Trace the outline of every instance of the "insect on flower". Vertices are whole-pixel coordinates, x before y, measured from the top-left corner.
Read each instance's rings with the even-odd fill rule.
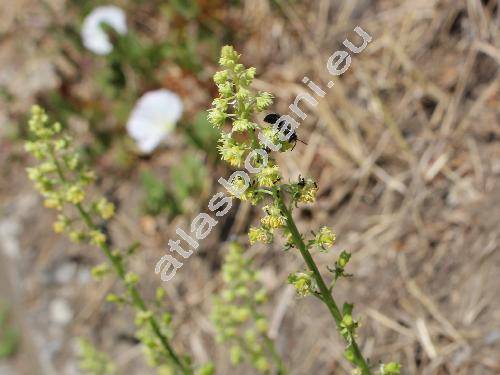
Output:
[[[300,139],[299,139],[295,130],[288,130],[287,134],[291,133],[289,138],[288,141],[289,143],[293,143],[293,147],[290,149],[292,150],[294,149],[297,142],[298,141],[306,145],[307,145],[307,143]],[[265,116],[264,121],[268,123],[273,125],[277,123],[281,116],[281,114],[277,113],[272,113]],[[278,130],[281,131],[286,124],[285,120],[280,122],[278,124]]]

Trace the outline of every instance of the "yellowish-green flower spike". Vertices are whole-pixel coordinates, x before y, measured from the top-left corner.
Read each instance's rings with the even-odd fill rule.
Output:
[[[335,264],[335,268],[327,268],[333,275],[333,279],[329,287],[309,250],[316,246],[323,250],[334,244],[335,236],[328,228],[321,228],[318,234],[312,239],[307,239],[300,232],[292,217],[293,209],[300,204],[314,203],[317,197],[318,187],[314,180],[299,177],[298,181],[287,183],[283,181],[275,156],[277,152],[283,152],[293,149],[293,143],[286,139],[283,134],[284,127],[261,125],[257,114],[272,105],[272,95],[254,91],[251,86],[256,73],[254,68],[247,69],[240,61],[240,55],[230,46],[225,46],[222,50],[219,62],[223,70],[215,74],[214,79],[219,91],[219,97],[214,100],[209,115],[210,122],[221,131],[219,150],[223,160],[236,167],[245,166],[248,178],[233,178],[231,185],[225,187],[240,199],[256,204],[262,201],[271,201],[264,209],[266,214],[260,221],[260,227],[252,226],[249,230],[249,240],[251,244],[258,242],[271,243],[276,232],[282,232],[287,241],[285,249],[295,248],[299,251],[309,270],[290,275],[289,281],[301,296],[313,295],[319,298],[328,308],[338,330],[342,332],[347,346],[346,357],[365,375],[372,373],[354,338],[357,324],[352,318],[351,311],[340,311],[332,294],[332,290],[338,278],[345,276],[344,269],[350,255],[344,251]],[[223,294],[226,303],[216,305],[216,317],[219,317],[219,340],[233,339],[237,335],[242,313],[233,307],[239,298],[247,295],[248,288],[237,287]],[[253,350],[250,360],[255,367],[262,371],[266,368],[266,358],[261,355],[258,344],[252,341],[254,332],[250,331],[250,335],[245,335],[243,353]],[[225,270],[224,279],[227,284],[234,280],[238,266],[233,264]],[[233,325],[224,324],[224,319],[235,322]],[[279,124],[287,123],[278,119]]]
[[[44,110],[35,105],[32,110],[32,114],[29,124],[31,138],[24,147],[39,160],[39,165],[27,169],[27,174],[43,197],[45,206],[60,211],[53,225],[54,232],[66,234],[75,243],[87,241],[101,249],[118,276],[124,282],[126,289],[124,296],[109,295],[107,299],[112,302],[131,305],[137,310],[137,321],[142,324],[137,335],[146,348],[150,363],[167,368],[172,368],[175,373],[193,374],[191,365],[178,355],[170,344],[169,319],[160,319],[148,310],[145,302],[136,286],[139,280],[138,274],[127,272],[123,256],[129,254],[116,250],[110,250],[106,236],[101,228],[102,222],[109,219],[115,214],[115,206],[103,197],[92,198],[84,189],[95,180],[96,176],[75,150],[72,139],[61,131],[63,127],[58,123],[51,124]],[[108,265],[99,265],[92,270],[93,277],[99,279],[109,272]],[[89,367],[94,366],[93,362],[89,360]],[[87,349],[87,354],[93,354]]]
[[[224,285],[218,296],[214,300],[214,306],[212,316],[217,332],[217,341],[231,343],[230,356],[233,365],[237,365],[245,361],[251,363],[258,372],[265,373],[271,368],[271,360],[277,369],[284,375],[284,368],[281,360],[275,349],[272,340],[267,336],[268,322],[264,315],[259,312],[259,308],[267,299],[265,290],[259,287],[256,271],[252,267],[251,261],[244,254],[243,247],[236,243],[232,243],[229,247],[229,251],[224,260],[222,270]]]
[[[89,228],[86,221],[97,219],[90,216],[82,218],[81,212],[91,215],[85,208],[86,195],[84,187],[95,180],[95,174],[81,160],[78,154],[74,149],[72,138],[62,133],[62,127],[60,123],[50,123],[47,115],[41,107],[34,105],[29,125],[31,138],[25,145],[26,150],[34,155],[40,161],[39,165],[27,169],[28,176],[34,183],[35,187],[44,197],[44,205],[48,208],[56,209],[61,212],[54,223],[53,228],[56,233],[66,233],[72,242],[79,243],[88,238],[91,243],[97,246],[102,246],[106,241],[106,236],[100,231],[95,228]],[[99,198],[94,203],[88,198],[88,204],[94,207],[100,218],[106,220],[112,217],[114,213],[114,206],[103,198]],[[71,206],[76,207],[71,211]]]

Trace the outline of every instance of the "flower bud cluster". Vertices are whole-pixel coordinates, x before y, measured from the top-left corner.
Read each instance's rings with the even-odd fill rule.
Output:
[[[104,221],[111,219],[115,213],[115,206],[103,197],[91,198],[86,195],[86,187],[95,180],[95,175],[81,159],[79,155],[74,149],[71,138],[63,134],[59,123],[50,124],[47,114],[40,107],[36,106],[32,109],[32,115],[29,125],[32,138],[26,145],[26,150],[33,154],[40,162],[38,166],[27,169],[28,175],[45,199],[45,206],[59,210],[57,218],[53,225],[55,232],[67,234],[70,239],[75,242],[85,241],[100,248],[109,260],[109,264],[100,264],[92,269],[92,276],[99,280],[109,274],[112,268],[123,282],[126,291],[121,295],[109,294],[106,301],[120,305],[129,304],[137,310],[135,322],[138,328],[137,337],[143,343],[149,363],[165,373],[175,373],[180,369],[185,373],[191,373],[191,364],[184,358],[180,359],[175,353],[168,342],[171,335],[170,326],[171,318],[169,314],[163,314],[161,320],[158,314],[148,309],[137,288],[139,277],[135,272],[127,272],[126,257],[132,255],[135,245],[124,251],[111,249],[106,235],[102,229]],[[164,290],[158,290],[156,297],[158,306],[164,296]],[[90,358],[93,353],[87,349],[89,367],[99,360]],[[204,367],[203,372],[208,375],[213,373],[209,365]]]
[[[299,182],[291,186],[291,192],[292,198],[295,204],[300,203],[313,203],[316,201],[316,197],[318,189],[316,182],[314,180],[310,179],[299,178]]]
[[[273,241],[276,229],[282,229],[287,235],[286,218],[280,211],[276,204],[277,194],[282,190],[288,190],[293,204],[314,202],[318,188],[315,182],[310,179],[299,178],[298,182],[284,185],[280,184],[281,174],[275,159],[271,154],[271,149],[283,152],[293,148],[293,144],[283,137],[282,131],[275,126],[260,125],[253,120],[256,114],[269,108],[272,103],[272,95],[265,92],[256,92],[252,90],[251,85],[256,73],[255,67],[247,68],[240,62],[240,55],[230,46],[225,46],[222,50],[219,63],[223,69],[214,75],[214,81],[218,88],[219,95],[212,103],[213,107],[209,111],[209,121],[221,131],[218,149],[222,159],[235,168],[244,166],[252,174],[250,178],[247,173],[241,171],[230,182],[230,192],[242,200],[255,205],[266,199],[272,197],[273,203],[263,208],[267,215],[262,218],[260,227],[251,227],[249,231],[249,239],[251,244],[258,242],[269,243]]]
[[[249,361],[258,372],[265,373],[271,369],[270,355],[266,347],[268,323],[264,315],[258,312],[259,307],[268,299],[265,290],[259,287],[257,272],[252,269],[251,260],[246,257],[242,246],[234,242],[229,245],[229,251],[225,258],[222,270],[224,283],[224,287],[214,301],[214,307],[212,316],[217,332],[217,341],[231,343],[231,360],[234,365],[240,364],[244,361]]]
[[[50,123],[47,115],[41,107],[33,106],[31,113],[31,118],[29,122],[29,129],[32,137],[25,145],[25,149],[39,160],[39,165],[27,169],[28,178],[33,181],[36,189],[43,195],[45,206],[60,211],[53,225],[54,232],[67,234],[72,241],[78,243],[86,240],[93,245],[102,246],[107,240],[106,236],[99,228],[90,229],[83,225],[78,215],[73,215],[65,211],[65,207],[74,206],[78,210],[83,210],[83,205],[86,198],[85,188],[95,181],[95,175],[81,159],[79,153],[74,150],[72,138],[62,133],[62,127],[60,123]],[[88,213],[102,220],[109,220],[114,214],[114,205],[103,197],[91,202]]]

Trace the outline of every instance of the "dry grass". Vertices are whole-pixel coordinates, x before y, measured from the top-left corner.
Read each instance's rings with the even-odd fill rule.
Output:
[[[328,79],[325,62],[357,24],[373,35],[373,41],[364,52],[354,57],[352,66],[316,108],[312,109],[298,132],[309,146],[300,145],[282,161],[290,179],[300,174],[316,177],[320,187],[318,204],[297,214],[303,231],[321,224],[333,224],[339,239],[337,249],[346,248],[355,252],[351,269],[356,278],[338,285],[337,298],[351,297],[362,320],[359,343],[373,363],[394,359],[404,364],[404,374],[500,374],[500,306],[497,289],[500,282],[500,114],[498,65],[500,61],[499,2],[474,0],[370,1],[366,0],[297,2],[254,0],[245,2],[243,9],[227,15],[229,23],[240,25],[237,49],[243,53],[245,63],[256,66],[260,74],[256,87],[276,94],[276,110],[283,112],[304,87],[299,83],[304,75],[323,85]],[[116,358],[120,367],[134,373],[144,373],[138,348],[129,343],[134,328],[112,308],[101,303],[113,283],[99,285],[77,281],[96,257],[85,250],[68,252],[68,243],[47,233],[48,214],[40,208],[22,174],[22,165],[11,158],[12,145],[3,140],[0,155],[3,175],[9,177],[0,181],[0,200],[4,221],[19,222],[22,257],[11,258],[12,273],[22,292],[21,310],[32,329],[35,346],[58,341],[51,358],[40,358],[46,367],[68,374],[75,362],[67,345],[75,334],[91,334]],[[277,336],[278,346],[293,374],[344,374],[350,368],[342,358],[342,345],[324,306],[310,299],[298,301],[284,284],[287,274],[303,265],[294,253],[282,253],[280,249],[256,246],[251,251],[273,296],[268,312],[272,318],[271,334]],[[221,374],[232,374],[225,350],[212,344],[213,328],[209,320],[210,296],[219,286],[218,269],[222,253],[221,234],[214,234],[205,243],[198,256],[190,259],[168,290],[179,329],[175,345],[189,349],[198,361],[214,358]],[[115,191],[116,198],[126,200],[114,230],[116,241],[126,243],[131,237],[144,242],[145,251],[133,267],[149,279],[150,291],[158,280],[150,272],[177,224],[186,228],[189,217],[167,224],[163,219],[137,218],[134,205],[137,171],[133,171]],[[68,298],[75,313],[70,327],[60,332],[49,324],[46,307],[54,297]],[[228,237],[241,234],[254,217],[252,208],[240,204],[232,219]],[[70,283],[60,284],[51,275],[65,263],[77,265]],[[172,146],[150,161],[158,169],[174,164],[176,146]],[[7,35],[0,43],[1,52],[19,36]],[[16,102],[16,110],[25,110],[31,99]],[[331,260],[331,256],[320,256],[323,269]],[[34,76],[23,75],[20,79],[30,83]],[[103,181],[104,187],[114,186],[112,181]],[[199,101],[209,101],[208,93]]]

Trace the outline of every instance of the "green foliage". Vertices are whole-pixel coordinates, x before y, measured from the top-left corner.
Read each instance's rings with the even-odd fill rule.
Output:
[[[205,112],[199,112],[195,118],[194,121],[185,127],[185,133],[187,138],[192,145],[198,149],[206,152],[210,157],[216,157],[216,147],[220,132],[216,129],[210,126]]]
[[[165,184],[149,171],[146,171],[141,174],[141,181],[145,194],[142,205],[145,213],[156,216],[162,213],[168,213],[169,217],[174,217],[182,213],[182,208],[171,193],[167,191]]]
[[[79,356],[79,366],[82,371],[89,375],[112,375],[116,373],[115,365],[114,365],[106,354],[97,350],[90,342],[84,339],[80,338],[78,342]]]
[[[185,154],[182,158],[178,165],[173,166],[170,173],[170,180],[172,188],[172,194],[178,201],[183,202],[190,196],[196,196],[200,194],[204,187],[204,183],[208,174],[205,165],[195,156],[191,154]]]
[[[17,352],[19,345],[19,334],[17,330],[9,324],[9,308],[6,306],[0,306],[0,359],[8,358],[12,356]]]
[[[186,204],[188,198],[199,195],[204,189],[207,173],[206,168],[197,157],[190,154],[184,154],[177,165],[173,166],[170,173],[168,186],[148,171],[141,174],[141,181],[145,194],[143,201],[143,208],[146,213],[154,216],[165,213],[171,218],[186,212],[188,208]]]

